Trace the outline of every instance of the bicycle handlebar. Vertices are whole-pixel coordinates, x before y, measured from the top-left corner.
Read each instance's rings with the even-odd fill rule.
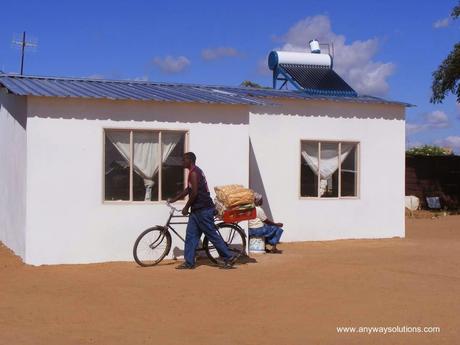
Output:
[[[181,210],[180,210],[171,205],[168,201],[166,201],[166,205],[170,208],[172,212],[177,212],[179,213],[183,211]]]

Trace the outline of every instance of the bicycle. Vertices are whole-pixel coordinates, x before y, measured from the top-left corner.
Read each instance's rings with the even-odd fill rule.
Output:
[[[134,259],[140,266],[145,267],[154,266],[161,262],[170,252],[172,241],[171,231],[185,243],[185,240],[171,225],[187,224],[187,222],[176,222],[172,220],[175,218],[188,218],[188,216],[181,215],[181,211],[168,203],[165,203],[170,209],[168,220],[164,226],[157,225],[147,229],[140,234],[134,243],[133,252]],[[217,230],[220,235],[231,251],[240,256],[246,254],[246,235],[243,229],[236,223],[228,223],[221,221],[215,224]],[[196,251],[205,251],[207,256],[214,265],[218,263],[217,259],[220,254],[204,234],[201,246]]]

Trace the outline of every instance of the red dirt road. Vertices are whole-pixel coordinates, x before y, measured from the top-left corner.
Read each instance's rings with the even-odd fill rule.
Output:
[[[203,262],[196,270],[178,272],[170,263],[151,268],[141,268],[132,263],[119,263],[33,267],[25,265],[6,248],[0,244],[0,344],[183,344],[280,344],[284,345],[327,344],[460,344],[460,216],[449,216],[436,219],[408,219],[406,239],[351,240],[281,244],[284,254],[254,256],[256,261],[238,265],[235,270],[220,270]],[[438,333],[343,334],[336,331],[339,326],[360,327],[441,327]]]

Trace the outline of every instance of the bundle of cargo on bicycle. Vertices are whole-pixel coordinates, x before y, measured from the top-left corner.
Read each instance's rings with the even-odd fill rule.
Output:
[[[250,189],[243,187],[242,185],[232,184],[233,185],[216,186],[214,189],[216,194],[215,203],[218,214],[225,222],[238,222],[240,221],[254,219],[256,216],[254,201],[254,192]]]

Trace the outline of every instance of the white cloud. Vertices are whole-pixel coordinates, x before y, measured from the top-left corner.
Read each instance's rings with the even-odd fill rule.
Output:
[[[163,72],[168,74],[172,74],[179,73],[189,67],[191,63],[189,59],[184,56],[175,57],[171,56],[167,56],[163,58],[155,57],[152,62]]]
[[[444,112],[439,110],[436,110],[429,113],[425,114],[423,122],[417,123],[406,123],[406,134],[409,135],[432,129],[446,128],[450,126],[449,118]]]
[[[448,17],[435,21],[433,24],[433,27],[436,29],[443,28],[447,27],[450,23],[450,18]]]
[[[426,121],[430,126],[440,128],[447,127],[449,123],[449,119],[445,112],[439,110],[435,110],[425,115],[425,119]]]
[[[460,136],[449,136],[445,138],[435,141],[435,144],[443,147],[450,148],[457,152],[458,153],[460,153]]]
[[[449,126],[449,119],[447,115],[442,111],[437,110],[429,113],[425,115],[425,120],[428,126],[432,128],[445,128]]]
[[[363,41],[357,40],[347,44],[345,36],[337,34],[332,31],[329,17],[322,15],[312,16],[298,22],[288,30],[286,34],[275,39],[283,43],[282,50],[297,51],[309,51],[308,43],[310,39],[317,39],[322,43],[328,43],[333,42],[334,48],[334,68],[357,92],[362,93],[376,95],[383,95],[387,93],[389,88],[387,78],[394,72],[395,66],[393,63],[376,62],[373,59],[379,48],[379,43],[378,39],[374,38]]]
[[[214,60],[225,57],[236,57],[241,56],[241,54],[237,49],[230,47],[218,47],[216,48],[211,48],[203,49],[201,53],[201,57],[205,60]]]
[[[425,124],[408,123],[405,124],[406,133],[408,136],[416,133],[421,132],[427,129],[427,125]]]

